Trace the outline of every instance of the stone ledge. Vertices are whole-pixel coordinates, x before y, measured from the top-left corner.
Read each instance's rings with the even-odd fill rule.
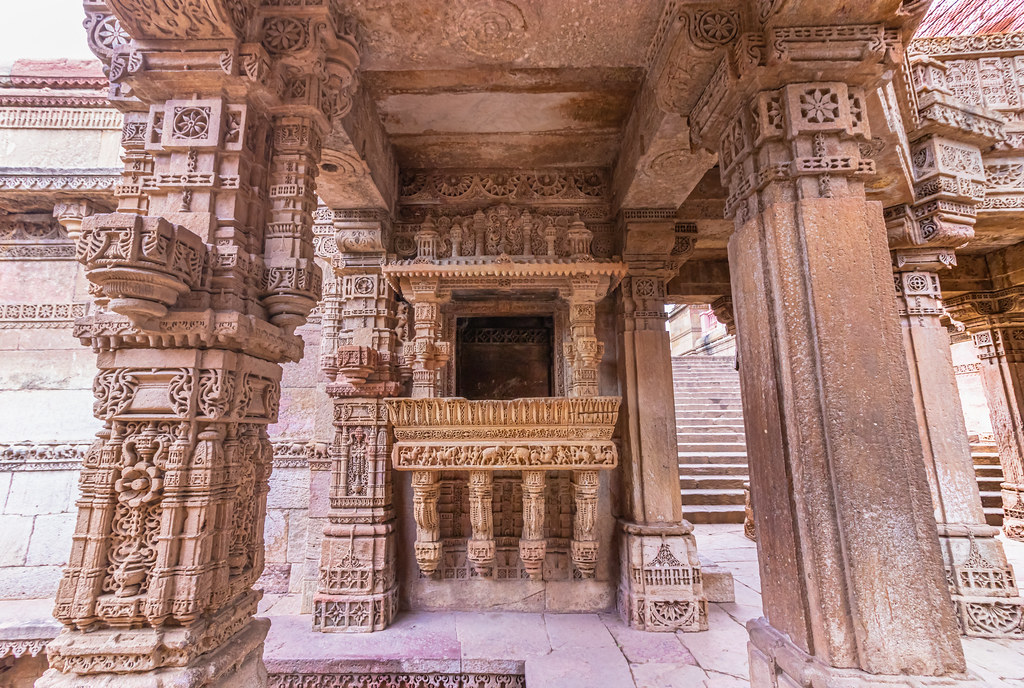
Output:
[[[34,657],[44,652],[46,644],[56,636],[62,628],[61,624],[52,617],[53,598],[24,600],[0,600],[0,658],[11,656],[18,658],[26,655]]]

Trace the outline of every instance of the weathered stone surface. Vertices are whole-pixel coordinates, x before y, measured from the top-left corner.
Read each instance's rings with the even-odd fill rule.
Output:
[[[903,54],[927,3],[762,2],[743,4],[476,1],[367,3],[206,1],[183,13],[166,1],[87,0],[85,30],[104,70],[5,74],[0,85],[0,145],[10,153],[0,184],[0,348],[12,354],[0,377],[3,513],[20,541],[6,551],[10,595],[44,594],[65,560],[55,611],[66,629],[51,647],[46,686],[163,681],[222,686],[266,684],[256,585],[272,592],[264,609],[312,614],[285,618],[282,630],[304,641],[274,685],[317,682],[439,672],[438,681],[529,681],[531,685],[656,685],[700,680],[690,660],[703,662],[708,686],[742,681],[743,623],[763,612],[768,620],[749,625],[754,688],[808,682],[807,666],[828,682],[956,682],[963,664],[942,570],[945,563],[961,618],[1004,611],[1005,636],[1023,632],[1007,562],[978,502],[941,325],[940,288],[910,289],[931,267],[898,262],[922,248],[963,251],[967,267],[947,284],[979,318],[962,326],[981,338],[993,428],[1003,453],[1005,532],[1016,537],[1024,520],[1018,353],[1020,165],[1020,37],[925,38],[911,60]],[[675,408],[664,309],[673,300],[712,297],[724,322],[732,291],[763,580],[702,561],[680,500]],[[887,251],[896,249],[906,327],[900,340]],[[700,631],[689,653],[675,632],[644,644],[637,629]],[[534,352],[474,366],[473,347]],[[756,555],[745,540],[724,561],[742,570]],[[632,630],[590,614],[617,606]],[[310,630],[374,635],[332,640]],[[496,613],[488,619],[451,615],[453,609]],[[507,610],[567,612],[522,619]],[[97,355],[70,351],[76,337]],[[399,616],[400,606],[439,614]]]

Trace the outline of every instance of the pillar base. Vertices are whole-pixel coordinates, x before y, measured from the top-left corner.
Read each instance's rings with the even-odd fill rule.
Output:
[[[270,619],[253,618],[239,631],[212,651],[198,656],[183,666],[165,666],[175,661],[174,653],[182,653],[181,642],[189,642],[188,629],[105,629],[88,633],[66,630],[53,641],[48,648],[52,667],[34,684],[39,688],[180,688],[261,688],[267,685],[267,672],[262,659],[265,639],[270,627]],[[139,665],[152,662],[166,665],[140,672]]]
[[[326,528],[321,545],[321,559],[318,591],[313,600],[313,630],[324,632],[368,632],[382,630],[391,623],[398,608],[398,595],[395,571],[395,534],[392,522],[374,524],[331,524]]]
[[[624,522],[621,548],[621,568],[618,601],[619,612],[625,623],[639,630],[664,632],[708,630],[707,600],[703,589],[701,569],[691,525],[685,521],[681,524],[666,526],[644,526]]]
[[[1024,639],[1024,600],[1019,595],[1012,569],[1006,559],[1001,542],[994,537],[999,531],[997,527],[979,525],[963,526],[940,524],[940,543],[949,587],[961,634],[970,637]]]
[[[313,603],[313,630],[321,632],[334,632],[363,633],[384,630],[393,620],[398,608],[397,586],[383,593],[368,595],[317,595]]]
[[[748,622],[747,627],[750,638],[748,649],[751,688],[927,688],[931,686],[946,688],[984,688],[988,683],[968,674],[946,675],[940,676],[871,674],[857,669],[848,669],[832,667],[805,652],[790,641],[788,637],[773,627],[762,617]]]

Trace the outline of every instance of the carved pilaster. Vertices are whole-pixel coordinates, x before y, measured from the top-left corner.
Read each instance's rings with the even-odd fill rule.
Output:
[[[331,450],[332,470],[328,524],[324,530],[317,592],[313,601],[313,629],[327,632],[361,632],[381,630],[391,622],[397,609],[396,548],[390,457],[392,442],[384,398],[402,392],[397,366],[399,342],[396,335],[397,307],[394,291],[381,274],[382,238],[390,223],[386,212],[369,209],[333,211],[337,252],[333,257],[334,285],[325,307],[321,365],[330,380],[326,389],[333,402],[335,435]]]
[[[472,534],[467,544],[467,558],[479,574],[485,576],[490,575],[495,558],[496,547],[494,537],[492,508],[493,504],[493,474],[489,471],[470,471],[468,484],[469,494],[470,518]]]
[[[576,510],[573,519],[573,537],[570,543],[570,552],[571,558],[582,578],[593,578],[596,570],[598,554],[598,547],[596,529],[598,501],[599,475],[597,471],[574,471],[572,480],[573,498]]]
[[[416,526],[416,537],[414,546],[415,558],[421,572],[426,576],[431,576],[436,572],[441,560],[442,546],[440,535],[440,521],[438,513],[438,503],[440,491],[439,473],[433,471],[417,470],[412,472],[413,506],[413,513]]]
[[[675,403],[672,379],[670,343],[666,325],[666,286],[695,248],[696,228],[693,224],[676,221],[672,210],[648,209],[622,212],[625,240],[623,255],[629,269],[620,287],[619,304],[621,315],[619,357],[619,369],[625,396],[624,452],[630,457],[625,464],[626,503],[620,536],[622,563],[620,570],[619,605],[622,618],[633,627],[654,631],[699,631],[707,628],[706,601],[700,577],[700,568],[690,524],[684,521],[679,490],[672,487],[678,480],[678,452],[675,429]],[[660,547],[668,547],[666,556],[680,565],[670,575],[644,574],[646,564],[657,559]]]
[[[523,470],[522,474],[523,530],[519,545],[520,557],[531,580],[541,580],[546,552],[546,540],[544,536],[545,501],[545,486],[546,476],[544,471]]]
[[[983,637],[1020,637],[1024,632],[1024,601],[1020,598],[1001,543],[994,538],[999,530],[986,524],[955,378],[947,331],[941,321],[944,314],[938,270],[955,261],[950,250],[919,248],[893,252],[898,312],[900,316],[928,478],[948,581],[962,634]],[[977,573],[982,569],[988,571],[988,576]]]

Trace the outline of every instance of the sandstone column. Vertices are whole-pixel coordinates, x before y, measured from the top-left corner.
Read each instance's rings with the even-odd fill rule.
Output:
[[[683,519],[678,473],[678,455],[669,334],[666,327],[666,285],[692,251],[695,239],[691,225],[675,222],[673,211],[622,211],[625,236],[624,258],[629,271],[620,288],[621,327],[619,354],[620,385],[625,394],[621,414],[626,418],[623,445],[626,497],[619,594],[620,611],[626,621],[636,628],[657,631],[697,631],[707,629],[707,604],[702,585],[700,565],[691,524]]]
[[[324,530],[318,588],[313,605],[313,629],[323,631],[371,631],[385,629],[397,612],[396,549],[390,458],[392,444],[384,398],[400,395],[403,388],[400,369],[400,342],[396,333],[398,323],[395,293],[380,271],[391,220],[385,211],[370,209],[334,210],[338,252],[332,261],[339,289],[329,308],[325,308],[322,367],[331,380],[326,390],[333,400],[336,435],[331,449],[332,469],[328,523]]]
[[[940,321],[944,314],[939,273],[956,264],[954,250],[973,238],[976,208],[983,195],[984,170],[979,145],[992,143],[979,135],[957,130],[924,114],[911,146],[915,203],[886,209],[885,216],[894,265],[897,301],[926,468],[946,573],[961,630],[966,635],[990,637],[1022,637],[1022,604],[1001,544],[995,537],[999,530],[986,524],[953,368],[948,333]],[[924,86],[936,81],[920,79],[919,93],[925,98],[931,91]],[[935,68],[926,63],[916,67],[933,75]]]
[[[1001,485],[1004,516],[1003,530],[1008,538],[1024,541],[1024,425],[1021,420],[1024,407],[1024,286],[1015,286],[996,291],[970,293],[947,299],[947,306],[953,318],[965,325],[979,350],[982,379],[1005,481]]]
[[[863,89],[841,81],[813,81],[812,73],[878,74],[860,62],[828,63],[829,27],[818,27],[810,37],[781,34],[768,59],[776,60],[771,78],[782,79],[782,66],[810,77],[768,90],[748,74],[768,77],[770,66],[759,71],[756,60],[742,73],[706,90],[695,110],[696,132],[717,141],[722,176],[729,193],[726,209],[736,222],[729,253],[747,441],[765,617],[748,623],[751,682],[755,688],[797,685],[876,686],[883,677],[886,685],[919,685],[932,679],[964,680],[964,661],[942,565],[894,299],[886,233],[879,205],[866,201],[861,176],[874,168],[862,155],[858,143],[870,138]],[[886,60],[882,27],[859,27],[865,42],[861,55]]]
[[[123,132],[126,171],[117,213],[91,215],[83,220],[77,253],[97,296],[98,310],[76,326],[76,336],[98,353],[94,412],[104,425],[83,464],[79,513],[71,554],[57,594],[55,615],[66,627],[48,649],[51,667],[37,685],[78,687],[106,685],[261,686],[266,681],[261,648],[269,623],[253,618],[260,595],[251,588],[263,569],[263,530],[272,451],[265,427],[277,418],[282,363],[302,358],[302,341],[293,333],[320,296],[320,273],[313,261],[311,229],[320,141],[333,115],[344,114],[357,59],[353,37],[324,9],[311,10],[298,41],[285,40],[273,11],[257,17],[246,4],[209,2],[184,13],[162,6],[144,11],[130,0],[110,0],[111,18],[133,37],[107,54],[114,101],[130,112]],[[317,57],[325,45],[350,58],[326,64]]]

